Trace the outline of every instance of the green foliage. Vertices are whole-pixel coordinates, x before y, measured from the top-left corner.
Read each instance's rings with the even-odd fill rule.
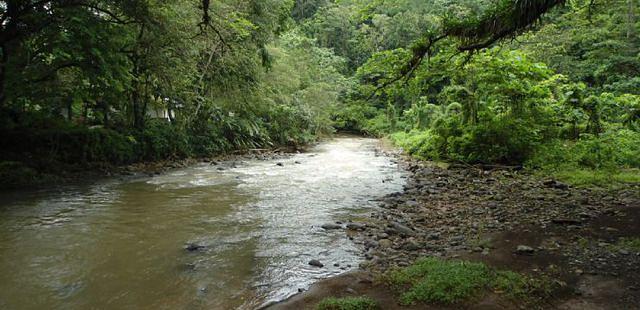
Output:
[[[18,188],[35,184],[39,183],[42,179],[42,175],[38,174],[35,170],[31,168],[26,166],[20,162],[8,161],[0,161],[0,189],[13,188]]]
[[[535,155],[528,163],[529,166],[550,169],[562,167],[597,169],[640,168],[640,132],[624,129],[608,131],[598,136],[590,134],[584,134],[577,142],[558,140],[554,142],[546,144],[538,149]]]
[[[191,154],[190,146],[188,142],[188,138],[185,133],[174,126],[168,123],[160,121],[148,122],[139,139],[143,144],[142,149],[144,159],[149,160],[156,160],[168,158],[182,158]]]
[[[388,275],[388,283],[401,293],[400,299],[402,304],[408,305],[417,302],[423,302],[449,304],[459,302],[478,295],[481,291],[489,286],[491,270],[483,264],[459,261],[445,261],[433,258],[423,259],[404,269],[393,271]]]
[[[374,107],[370,106],[365,101],[360,101],[358,102],[353,102],[334,112],[332,116],[333,126],[339,130],[353,132],[369,132],[368,127],[369,120],[376,118],[380,111]]]
[[[527,302],[533,301],[537,298],[548,297],[551,291],[551,286],[548,280],[531,278],[521,274],[509,271],[496,271],[481,263],[462,261],[450,261],[434,258],[426,258],[420,260],[408,267],[391,271],[385,276],[390,286],[400,293],[401,304],[408,305],[420,302],[443,304],[455,304],[480,296],[488,291],[504,294],[510,299]]]
[[[546,176],[551,175],[564,182],[580,187],[599,186],[599,187],[615,189],[616,188],[625,187],[634,184],[640,184],[640,169],[620,169],[612,170],[600,169],[600,170],[584,168],[577,168],[569,166],[560,166],[562,167],[540,171]]]
[[[479,163],[520,163],[581,177],[592,171],[607,170],[623,179],[638,166],[638,132],[640,128],[640,21],[635,0],[615,0],[604,4],[570,0],[563,9],[549,10],[564,1],[524,1],[318,0],[210,1],[207,13],[194,2],[145,0],[56,2],[57,1],[8,1],[0,14],[5,23],[0,30],[0,118],[5,139],[2,160],[62,161],[80,163],[103,162],[117,163],[208,155],[232,150],[303,144],[340,129],[378,136],[392,134],[396,143],[419,158]],[[499,48],[480,50],[505,37],[517,34],[540,20],[536,28]],[[459,53],[460,47],[477,51],[472,55]],[[152,111],[166,116],[157,120]],[[45,165],[32,163],[36,170]]]
[[[616,243],[611,246],[612,250],[620,251],[621,250],[631,251],[636,252],[640,252],[640,238],[636,237],[633,237],[629,238],[620,238]]]
[[[532,168],[541,168],[545,173],[553,175],[559,179],[577,186],[595,185],[605,187],[614,187],[640,183],[640,133],[627,129],[612,128],[600,135],[584,134],[576,141],[556,140],[541,145],[526,165]]]
[[[511,271],[496,271],[492,283],[493,290],[498,293],[505,294],[513,300],[529,302],[535,302],[536,298],[543,299],[551,295],[553,288],[550,280],[546,278],[540,278],[538,279]]]
[[[465,128],[466,132],[461,136],[449,137],[448,158],[464,162],[505,163],[520,163],[529,158],[540,142],[541,138],[532,123],[524,120],[509,118],[497,118],[483,124]]]
[[[290,20],[292,7],[307,11],[307,1],[209,1],[209,20],[203,21],[203,12],[196,2],[161,2],[149,0],[124,1],[77,1],[59,4],[54,1],[24,1],[20,10],[16,9],[17,2],[9,2],[0,12],[0,17],[9,22],[0,31],[0,115],[3,137],[1,159],[20,160],[37,170],[48,169],[40,162],[79,164],[104,163],[125,164],[137,161],[203,156],[235,150],[303,144],[333,132],[331,113],[340,109],[344,94],[352,86],[344,75],[348,61],[317,43],[318,39],[308,37]],[[317,9],[325,3],[318,2]]]
[[[330,297],[322,300],[316,307],[317,310],[373,310],[380,309],[375,301],[367,297],[354,297],[338,298]]]
[[[640,43],[639,38],[640,20],[637,16],[640,3],[636,0],[614,0],[603,2],[595,2],[591,5],[585,1],[569,1],[569,8],[555,15],[552,20],[534,31],[525,35],[523,39],[512,45],[525,51],[537,59],[547,62],[552,68],[576,81],[583,81],[598,92],[606,91],[618,94],[627,93],[638,94],[640,80],[637,76],[640,72]]]
[[[443,159],[466,162],[486,162],[519,163],[529,158],[541,141],[552,132],[548,126],[553,110],[545,103],[554,102],[557,80],[544,65],[529,62],[524,55],[516,53],[500,54],[486,53],[477,56],[467,64],[464,71],[453,75],[447,86],[438,77],[434,82],[440,84],[440,93],[436,95],[423,94],[420,100],[402,114],[414,124],[411,128],[416,128],[407,135],[397,135],[394,140],[412,154],[424,159]],[[425,79],[421,84],[429,83],[433,76],[418,71],[416,79]],[[438,104],[425,103],[431,98]]]
[[[21,160],[25,157],[52,163],[58,161],[67,163],[110,162],[118,164],[130,163],[138,158],[136,147],[136,140],[131,136],[125,135],[115,131],[99,128],[94,129],[72,126],[41,129],[31,129],[19,128],[15,130],[3,132],[5,151],[2,155],[6,159]],[[41,154],[48,154],[43,158]]]
[[[445,144],[446,141],[436,134],[432,133],[429,129],[428,131],[412,131],[408,133],[402,132],[398,132],[391,135],[390,137],[393,143],[401,148],[407,153],[424,160],[438,160],[442,159],[441,154],[441,149]]]

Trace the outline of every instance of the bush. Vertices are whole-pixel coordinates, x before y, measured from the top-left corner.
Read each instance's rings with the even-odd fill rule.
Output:
[[[357,132],[379,137],[391,132],[393,128],[386,111],[372,106],[366,102],[356,101],[349,104],[332,114],[333,126],[336,130],[340,131]],[[397,128],[402,128],[403,124],[395,124]]]
[[[98,128],[90,128],[74,126],[67,126],[45,129],[32,129],[19,127],[14,130],[3,132],[2,146],[4,159],[19,160],[29,158],[45,162],[60,162],[72,164],[95,162],[109,162],[119,164],[134,162],[138,158],[136,140],[132,136],[123,134],[113,130]]]
[[[408,133],[400,132],[390,135],[390,137],[394,144],[402,148],[406,152],[411,155],[424,160],[437,160],[441,158],[438,146],[443,146],[442,138],[428,130],[429,131],[412,131]]]
[[[40,176],[34,169],[30,168],[19,162],[7,161],[2,161],[0,164],[0,189],[11,188],[26,186],[31,185],[38,182]]]
[[[477,163],[522,163],[529,158],[539,144],[541,139],[535,125],[526,121],[510,118],[496,118],[485,124],[468,127],[463,135],[452,137],[447,154],[448,158],[464,162]]]
[[[440,119],[435,124],[433,129],[424,131],[414,130],[408,133],[397,133],[390,136],[396,145],[401,147],[408,153],[420,159],[437,160],[443,159],[471,163],[522,163],[530,157],[540,142],[541,138],[535,127],[527,122],[515,119],[497,119],[482,125],[472,125],[462,129],[456,118]]]
[[[139,138],[143,145],[142,152],[142,158],[148,160],[156,160],[170,158],[181,158],[192,155],[192,152],[189,143],[188,137],[185,132],[174,125],[165,121],[159,120],[148,122],[145,128],[142,132]]]
[[[566,141],[556,140],[539,147],[532,159],[527,163],[529,167],[539,168],[555,169],[562,168],[580,168],[595,169],[616,170],[619,168],[640,168],[640,133],[626,129],[611,130],[599,136],[588,134],[581,135],[580,139],[576,141]]]

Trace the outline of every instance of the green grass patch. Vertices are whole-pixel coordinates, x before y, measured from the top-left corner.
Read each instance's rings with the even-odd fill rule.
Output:
[[[408,267],[391,271],[386,276],[386,281],[396,292],[400,293],[400,301],[404,306],[421,302],[443,304],[455,304],[473,298],[478,297],[489,291],[493,291],[511,298],[529,302],[542,295],[548,295],[551,287],[548,280],[536,280],[521,274],[509,271],[497,271],[481,263],[462,261],[448,261],[435,258],[427,258],[418,261],[414,264]]]
[[[614,188],[631,184],[640,184],[640,169],[629,169],[613,171],[609,170],[583,169],[573,168],[569,168],[565,169],[561,169],[551,172],[554,177],[562,181],[578,187],[593,186],[598,186],[608,188]]]
[[[612,247],[613,250],[625,250],[635,252],[640,252],[640,238],[634,237],[636,238],[620,238]]]
[[[548,297],[551,293],[552,289],[552,282],[547,278],[536,279],[522,274],[511,271],[496,271],[492,280],[492,287],[493,291],[500,294],[504,294],[511,299],[523,301],[529,303],[541,298]]]
[[[379,308],[376,302],[370,298],[366,297],[352,297],[340,298],[330,297],[324,299],[317,305],[316,309],[319,310],[375,310]]]

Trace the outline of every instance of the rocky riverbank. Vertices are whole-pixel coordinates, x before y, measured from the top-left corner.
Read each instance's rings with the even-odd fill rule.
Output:
[[[366,260],[361,266],[364,272],[347,275],[349,280],[332,279],[318,285],[309,292],[278,306],[287,309],[310,307],[322,297],[331,295],[346,296],[367,295],[380,301],[385,309],[397,307],[397,301],[389,297],[388,289],[379,283],[367,280],[392,269],[409,265],[420,257],[437,257],[480,261],[500,269],[517,271],[531,276],[553,279],[556,288],[544,307],[568,309],[627,309],[635,307],[640,303],[640,245],[636,244],[640,237],[640,189],[637,184],[616,190],[576,188],[552,179],[542,179],[525,171],[499,169],[487,170],[471,167],[445,169],[429,163],[410,160],[403,163],[410,174],[403,192],[393,194],[381,199],[379,208],[364,225],[355,225],[349,234],[362,245]],[[485,304],[494,308],[504,308],[505,304],[492,299]],[[520,305],[516,302],[509,305],[516,308]]]

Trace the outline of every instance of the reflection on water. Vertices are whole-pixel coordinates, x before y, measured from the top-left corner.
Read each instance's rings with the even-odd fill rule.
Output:
[[[346,238],[343,231],[323,231],[321,224],[358,217],[372,207],[371,199],[399,190],[402,186],[401,171],[386,157],[375,153],[376,140],[359,138],[339,138],[319,145],[310,152],[275,161],[250,161],[222,171],[216,166],[204,164],[145,179],[126,181],[113,180],[92,185],[24,194],[3,195],[0,205],[0,309],[84,309],[88,308],[115,309],[202,309],[255,308],[267,302],[285,298],[319,279],[355,268],[361,260],[359,248]],[[308,266],[309,259],[318,259],[327,266],[321,269]],[[184,250],[187,244],[199,248],[193,251]]]

